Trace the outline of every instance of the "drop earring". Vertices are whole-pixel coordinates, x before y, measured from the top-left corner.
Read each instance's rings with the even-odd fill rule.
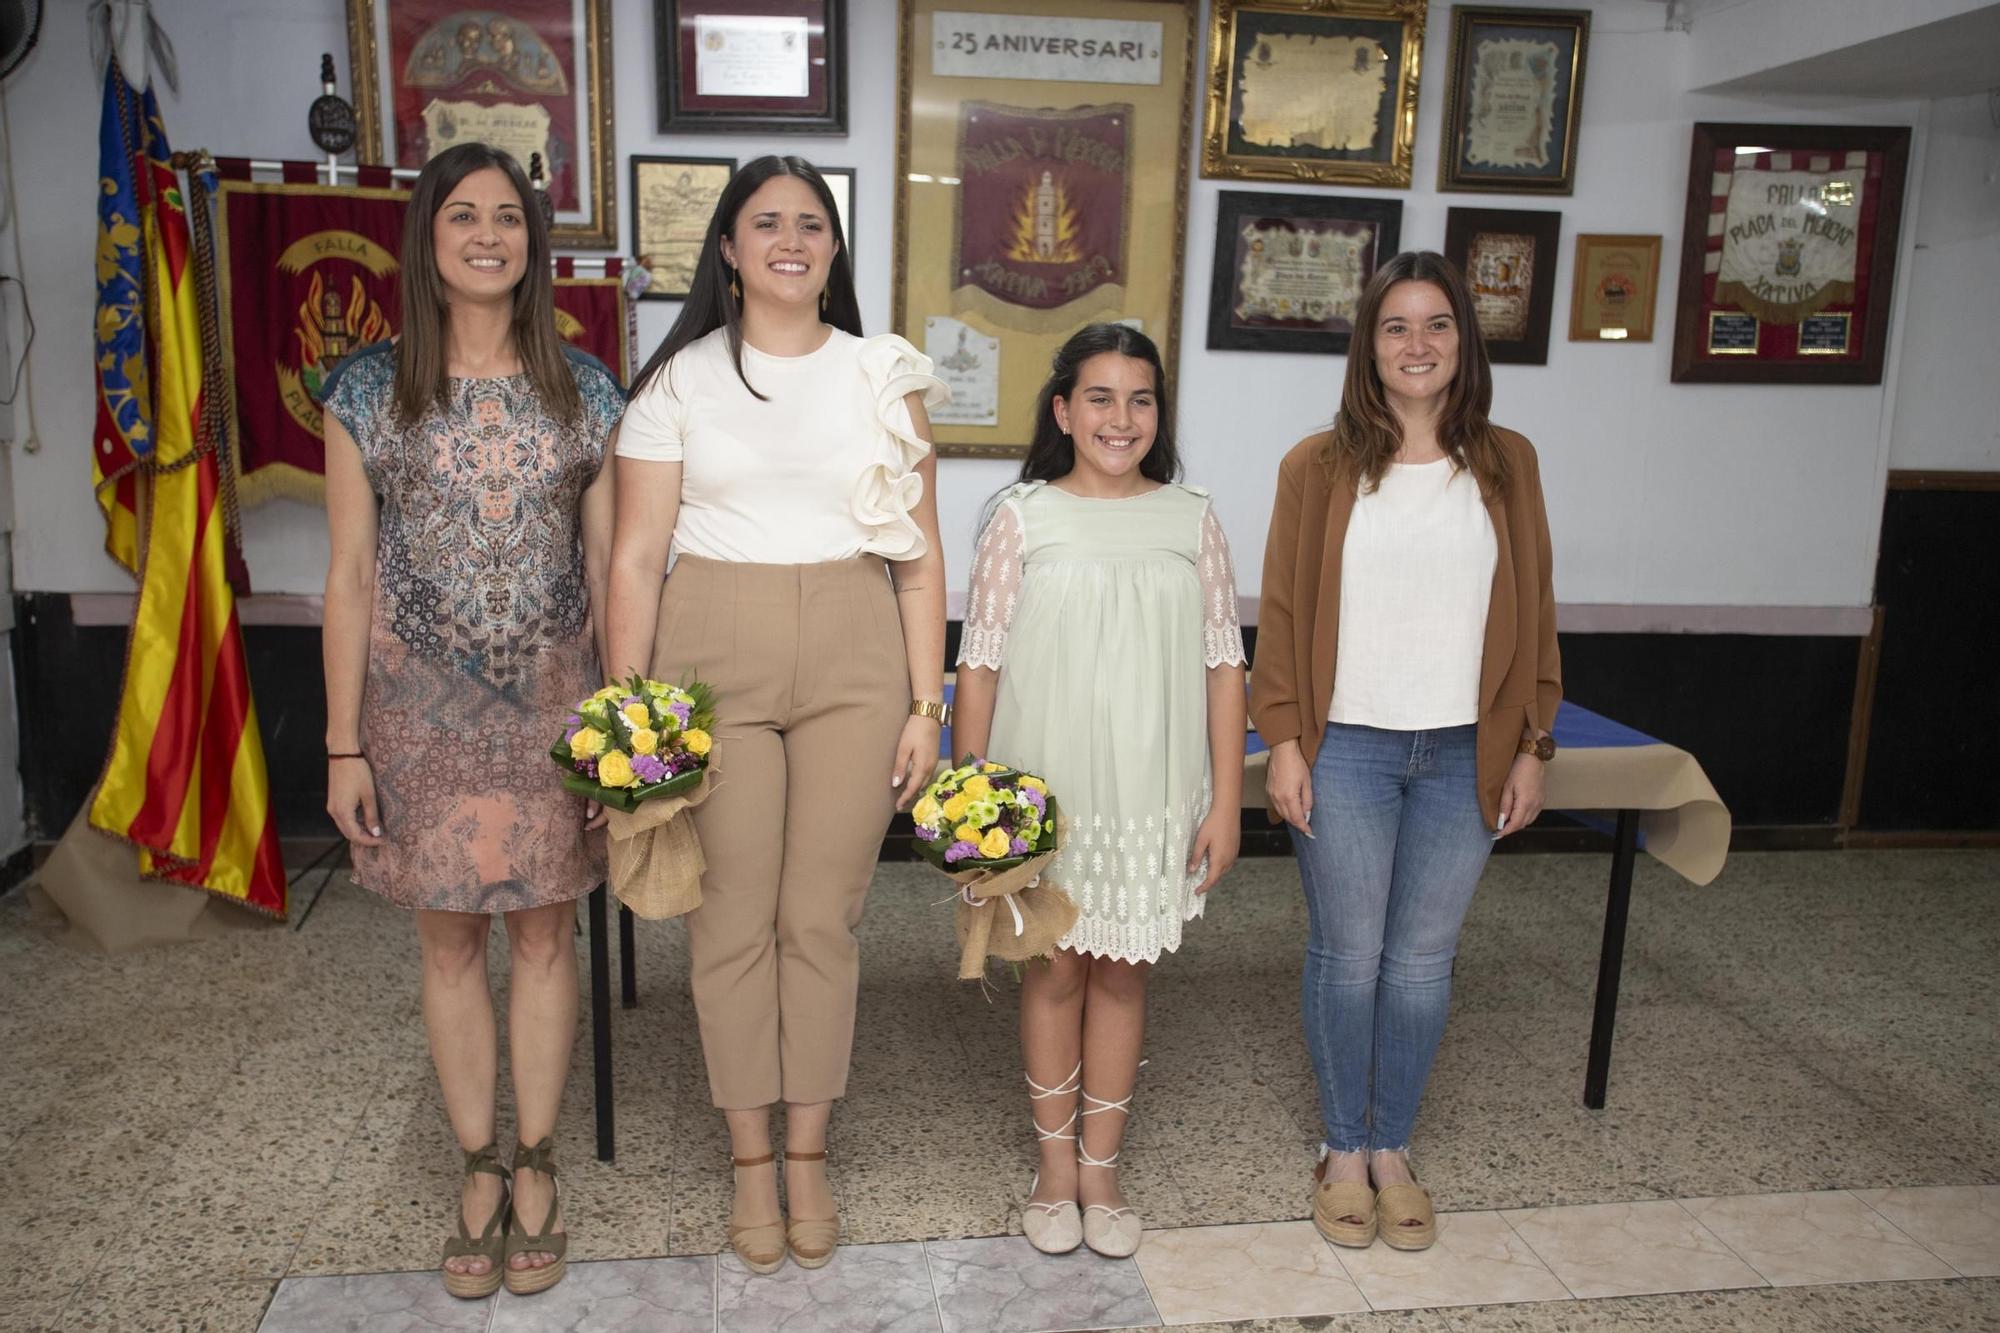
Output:
[[[818,303],[821,314],[824,315],[828,307],[828,292],[824,287],[820,294]]]
[[[742,300],[742,294],[737,271],[732,267],[729,289],[732,297],[740,304]]]

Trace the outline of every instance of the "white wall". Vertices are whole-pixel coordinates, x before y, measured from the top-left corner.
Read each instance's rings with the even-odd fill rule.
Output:
[[[1595,10],[1575,197],[1440,196],[1434,188],[1449,36],[1449,4],[1431,7],[1412,190],[1390,194],[1404,202],[1404,246],[1439,247],[1449,204],[1561,209],[1563,230],[1549,366],[1497,368],[1497,418],[1534,438],[1544,457],[1562,601],[1590,603],[1856,607],[1868,603],[1886,456],[1886,387],[1670,386],[1668,373],[1690,122],[1699,119],[1916,123],[1918,104],[1783,105],[1696,96],[1690,34],[1662,32],[1663,6],[1641,0],[1601,0]],[[23,196],[23,241],[43,329],[31,374],[44,450],[17,459],[17,585],[30,590],[128,590],[129,582],[100,552],[100,524],[86,488],[92,388],[89,366],[97,100],[80,6],[50,5],[41,46],[5,91]],[[1192,181],[1179,392],[1191,480],[1214,487],[1247,593],[1255,591],[1277,461],[1290,443],[1330,420],[1343,364],[1338,358],[1207,352],[1202,347],[1218,181]],[[347,68],[342,0],[155,0],[155,12],[179,45],[183,91],[163,101],[173,144],[247,156],[312,156],[303,121],[322,49]],[[895,6],[888,0],[850,3],[850,135],[845,139],[654,135],[652,0],[612,0],[620,230],[630,222],[622,155],[645,151],[748,157],[775,148],[858,169],[858,261],[863,315],[870,330],[888,328],[895,124]],[[1570,344],[1565,340],[1573,237],[1579,231],[1664,233],[1663,310],[1651,345]],[[245,514],[250,567],[261,592],[317,592],[325,550],[315,510],[278,502]],[[961,584],[978,506],[1011,472],[1001,461],[945,460],[939,494],[954,584]],[[1968,347],[1997,345],[1992,302],[1950,315]],[[666,331],[674,306],[642,303],[642,348]],[[1815,0],[1766,0],[1805,11]]]
[[[1935,101],[1929,108],[1924,180],[1917,198],[1916,246],[1906,278],[1911,314],[1904,330],[1891,455],[1892,468],[2000,471],[2000,336],[2000,162],[2000,136],[1987,95]]]

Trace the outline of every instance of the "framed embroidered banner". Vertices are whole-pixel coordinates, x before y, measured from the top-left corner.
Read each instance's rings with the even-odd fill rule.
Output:
[[[508,150],[527,170],[532,154],[541,154],[555,211],[554,242],[558,247],[611,248],[616,242],[613,108],[607,0],[482,0],[470,6],[459,0],[347,0],[351,64],[358,124],[357,150],[363,163],[420,168],[433,154],[462,141],[483,141]]]
[[[1171,368],[1178,350],[1192,65],[1198,5],[1187,0],[1000,0],[968,13],[949,0],[901,0],[898,155],[892,313],[896,330],[932,356],[954,399],[930,414],[941,455],[1016,456],[1029,442],[1039,388],[1055,351],[1074,330],[1096,320],[1126,320],[1154,338]]]
[[[1445,253],[1465,274],[1491,363],[1546,365],[1551,321],[1561,213],[1550,211],[1450,208],[1447,213]]]
[[[218,159],[218,298],[225,373],[231,388],[226,418],[241,500],[252,505],[280,496],[315,502],[322,497],[324,461],[321,385],[336,362],[363,346],[389,338],[400,328],[400,235],[409,194],[401,189],[249,181],[250,163],[242,159]],[[625,383],[632,369],[632,313],[620,279],[622,260],[602,260],[604,276],[576,277],[575,260],[556,260],[555,315],[560,336],[600,359]],[[314,163],[291,163],[300,176],[310,180]]]
[[[1201,173],[1206,177],[1337,183],[1406,188],[1411,184],[1416,110],[1427,0],[1211,0]]]
[[[1452,46],[1438,186],[1441,191],[1489,191],[1569,195],[1573,192],[1590,14],[1582,10],[1542,10],[1455,5],[1452,9]]]
[[[659,129],[662,134],[733,132],[847,134],[845,18],[843,0],[654,0]]]
[[[1219,195],[1206,346],[1212,349],[1348,354],[1359,294],[1380,262],[1398,252],[1402,201],[1283,193],[1222,191]]]
[[[1694,127],[1678,295],[1672,381],[1877,384],[1882,380],[1910,135],[1909,128],[1697,123]]]

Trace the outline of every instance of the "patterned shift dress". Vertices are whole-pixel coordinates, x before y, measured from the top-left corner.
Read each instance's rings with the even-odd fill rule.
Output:
[[[362,741],[374,771],[384,843],[351,849],[357,880],[404,908],[491,913],[573,900],[604,878],[603,834],[583,831],[583,801],[567,793],[547,752],[568,707],[600,685],[582,551],[581,496],[599,473],[604,446],[623,409],[622,391],[601,363],[571,350],[570,366],[582,397],[582,414],[568,427],[545,414],[527,376],[451,380],[449,412],[433,408],[411,427],[399,427],[393,412],[394,349],[386,342],[362,350],[341,365],[326,385],[326,406],[354,437],[380,506],[376,588],[361,716]]]

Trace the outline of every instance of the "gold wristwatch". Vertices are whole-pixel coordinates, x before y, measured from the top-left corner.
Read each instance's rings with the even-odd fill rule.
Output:
[[[939,722],[941,726],[949,725],[950,709],[946,703],[935,700],[920,699],[911,701],[910,715],[930,718]]]

